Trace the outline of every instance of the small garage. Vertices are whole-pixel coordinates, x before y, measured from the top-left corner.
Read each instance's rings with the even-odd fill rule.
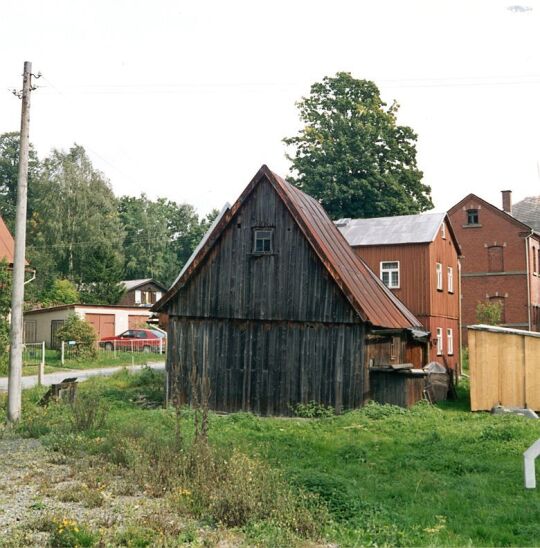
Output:
[[[91,305],[73,304],[33,310],[24,313],[24,325],[25,343],[40,342],[45,341],[47,348],[57,348],[59,343],[57,333],[69,316],[75,314],[84,319],[93,325],[100,339],[105,337],[118,335],[129,329],[142,326],[149,320],[152,315],[148,308],[105,305]]]

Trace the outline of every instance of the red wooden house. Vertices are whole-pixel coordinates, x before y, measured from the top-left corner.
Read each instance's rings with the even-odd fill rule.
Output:
[[[343,219],[335,223],[356,253],[380,278],[420,321],[431,334],[431,341],[429,361],[445,362],[453,369],[458,369],[460,342],[459,315],[459,258],[461,250],[453,229],[445,212],[425,214],[366,219]]]
[[[466,326],[477,323],[476,308],[479,302],[491,302],[496,301],[502,303],[502,325],[506,327],[528,330],[540,331],[540,236],[531,225],[516,218],[516,212],[512,216],[511,191],[503,191],[502,210],[473,194],[469,194],[450,209],[448,213],[463,249],[462,270],[462,322],[464,343],[466,336]]]

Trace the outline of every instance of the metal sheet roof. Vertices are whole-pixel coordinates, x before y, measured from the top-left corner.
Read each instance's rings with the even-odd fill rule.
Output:
[[[14,240],[5,223],[0,216],[0,260],[6,260],[9,265],[12,265],[14,261]]]
[[[146,279],[128,280],[122,281],[121,283],[124,287],[126,291],[129,291],[147,283],[151,282],[161,287],[166,290],[167,288],[152,278],[144,278]]]
[[[208,232],[196,255],[163,298],[152,309],[160,311],[196,270],[228,224],[259,182],[263,180],[268,180],[283,201],[317,255],[331,276],[347,298],[362,320],[367,321],[377,326],[391,328],[406,328],[421,327],[419,320],[391,292],[355,253],[319,203],[272,172],[267,166],[263,165],[232,207],[222,212],[221,217]]]
[[[446,215],[444,212],[401,216],[360,219],[343,219],[336,221],[336,225],[351,246],[388,245],[423,243],[429,243],[435,238]]]
[[[512,206],[512,215],[521,222],[529,226],[537,232],[540,232],[540,196],[530,196],[532,197],[527,197]]]

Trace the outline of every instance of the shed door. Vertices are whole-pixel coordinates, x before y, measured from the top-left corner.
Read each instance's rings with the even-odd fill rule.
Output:
[[[147,316],[133,315],[128,315],[128,328],[131,329],[143,328],[146,327]]]
[[[51,328],[50,347],[53,349],[58,349],[60,346],[60,342],[57,336],[57,331],[63,326],[64,322],[64,320],[51,320]]]
[[[115,335],[115,314],[88,314],[89,313],[85,314],[85,320],[93,325],[98,335],[99,339],[106,337],[111,337]]]

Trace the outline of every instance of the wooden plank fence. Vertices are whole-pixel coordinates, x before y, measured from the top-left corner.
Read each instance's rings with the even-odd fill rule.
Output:
[[[527,408],[540,412],[540,333],[484,325],[468,326],[471,411],[489,410],[498,405]]]

